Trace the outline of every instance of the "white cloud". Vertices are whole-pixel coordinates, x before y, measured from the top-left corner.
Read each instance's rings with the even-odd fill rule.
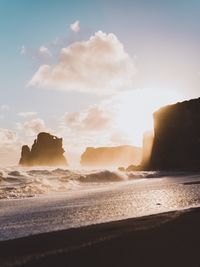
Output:
[[[9,130],[11,129],[0,128],[0,166],[10,166],[17,165],[20,156],[21,144],[15,131]]]
[[[80,29],[80,23],[78,20],[74,22],[75,23],[70,24],[70,30],[73,32],[78,32]]]
[[[19,112],[18,115],[25,118],[30,117],[36,116],[37,114],[37,112],[34,112],[30,111],[28,112]]]
[[[106,112],[100,106],[94,105],[95,106],[91,106],[87,109],[81,112],[78,112],[66,113],[64,117],[64,121],[66,124],[66,126],[74,130],[91,132],[104,130],[108,127],[111,120],[111,115]]]
[[[0,106],[0,108],[2,111],[6,111],[10,110],[10,109],[9,105],[5,104],[4,104]]]
[[[60,126],[57,135],[63,136],[64,144],[66,151],[70,150],[71,155],[71,151],[76,154],[76,160],[79,161],[80,154],[84,151],[86,146],[102,146],[109,145],[110,139],[110,131],[112,131],[113,121],[113,116],[112,111],[105,107],[104,102],[102,102],[98,105],[92,105],[85,109],[79,112],[75,112],[67,113],[62,117]]]
[[[24,131],[26,135],[30,136],[34,136],[34,135],[39,133],[40,132],[45,131],[46,127],[44,122],[41,118],[38,118],[34,119],[27,121],[23,123],[17,123],[17,128],[20,130]]]
[[[135,72],[134,64],[128,54],[126,53],[122,44],[114,34],[107,34],[99,31],[87,41],[76,42],[61,50],[58,63],[54,65],[41,65],[28,84],[28,86],[34,86],[60,89],[70,91],[78,91],[102,94],[108,94],[125,89],[131,85],[132,85],[133,79]]]
[[[33,60],[36,60],[44,63],[45,61],[49,61],[49,60],[52,56],[52,54],[48,47],[43,45],[40,46],[40,47],[35,50],[32,49],[28,47],[24,46],[22,46],[20,52],[21,54],[30,58]]]
[[[49,58],[52,56],[52,55],[49,49],[45,46],[40,46],[37,52],[37,55],[39,59],[41,59],[44,58],[42,59]]]
[[[17,136],[15,132],[11,130],[2,128],[0,128],[0,142],[1,146],[3,144],[11,144],[15,142],[16,142],[17,138]]]

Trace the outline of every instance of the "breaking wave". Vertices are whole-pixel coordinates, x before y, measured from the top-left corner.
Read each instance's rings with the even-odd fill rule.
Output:
[[[0,199],[18,198],[27,197],[32,197],[40,194],[44,194],[52,192],[62,192],[76,189],[80,190],[85,187],[92,184],[92,185],[101,183],[110,183],[122,181],[139,178],[157,177],[159,174],[155,172],[134,172],[124,173],[116,171],[104,170],[93,170],[89,171],[83,170],[75,170],[63,169],[59,168],[55,169],[50,168],[44,169],[37,169],[39,168],[32,169],[16,167],[17,168],[6,168],[0,170]]]

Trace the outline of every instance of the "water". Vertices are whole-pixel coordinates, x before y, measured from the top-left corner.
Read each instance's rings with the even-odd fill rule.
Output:
[[[47,168],[46,169],[38,168],[33,169],[27,168],[14,167],[12,168],[5,168],[0,170],[0,199],[5,199],[31,197],[49,193],[54,192],[67,192],[73,190],[81,190],[87,187],[94,187],[96,183],[96,187],[100,182],[100,185],[118,181],[124,181],[137,178],[149,177],[153,176],[157,176],[157,172],[131,172],[127,174],[115,171],[107,170],[75,170]]]
[[[0,203],[0,240],[10,239],[39,233],[71,228],[98,223],[146,215],[198,206],[200,203],[200,174],[196,173],[174,173],[152,172],[133,172],[124,174],[116,171],[100,170],[93,171],[58,169],[14,169],[1,169],[0,194],[1,198]]]

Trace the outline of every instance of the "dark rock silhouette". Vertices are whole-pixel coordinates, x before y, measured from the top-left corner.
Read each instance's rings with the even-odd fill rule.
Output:
[[[154,138],[151,156],[148,168],[154,170],[200,170],[200,98],[187,101],[164,107],[154,113]]]
[[[67,165],[67,161],[63,155],[64,151],[62,147],[62,138],[58,138],[48,133],[43,132],[38,134],[37,138],[32,146],[31,151],[30,148],[26,145],[22,146],[21,157],[19,164],[23,166],[50,166],[63,165]]]
[[[126,145],[122,146],[110,147],[97,147],[99,148],[88,147],[82,155],[81,158],[81,164],[82,166],[105,167],[109,167],[127,166],[132,163],[137,164],[139,164],[141,160],[142,152],[142,148]]]

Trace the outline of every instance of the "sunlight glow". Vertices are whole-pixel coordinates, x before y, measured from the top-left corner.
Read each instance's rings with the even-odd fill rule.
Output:
[[[121,132],[123,132],[125,136],[129,137],[134,145],[141,146],[144,132],[149,131],[153,129],[153,118],[152,114],[161,107],[170,104],[180,101],[184,100],[184,96],[179,93],[175,91],[170,90],[166,91],[167,90],[149,89],[140,89],[131,91],[121,94],[118,100],[117,109],[118,114],[117,115],[117,126]]]

